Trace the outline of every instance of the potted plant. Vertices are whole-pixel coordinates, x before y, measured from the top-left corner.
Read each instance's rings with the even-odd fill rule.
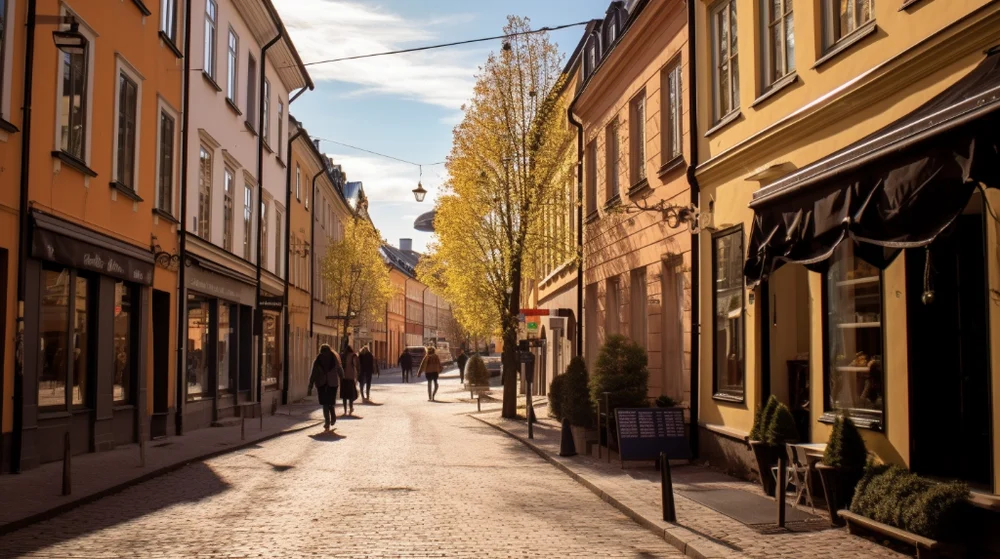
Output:
[[[648,408],[647,395],[648,374],[647,365],[647,355],[644,348],[625,336],[611,335],[607,339],[598,356],[594,374],[590,380],[590,397],[596,409],[604,397],[604,393],[609,393],[608,419],[612,440],[615,436],[615,426],[614,411],[618,408]],[[612,441],[607,441],[608,447],[612,448]]]
[[[470,397],[475,397],[475,394],[480,394],[489,391],[489,383],[490,375],[482,358],[478,355],[474,355],[467,361],[465,369],[466,389],[470,391]]]
[[[670,408],[677,407],[680,403],[670,397],[665,395],[660,395],[654,402],[655,406],[659,408]]]
[[[775,481],[770,472],[770,468],[776,463],[778,455],[776,449],[766,441],[766,431],[776,410],[780,403],[775,396],[771,395],[763,408],[758,407],[755,413],[754,422],[749,435],[749,444],[757,464],[760,481],[764,492],[770,496],[774,496]]]
[[[563,419],[562,405],[563,401],[563,393],[564,375],[556,375],[550,384],[548,392],[548,411],[550,416],[560,421]]]
[[[597,440],[597,434],[594,430],[594,409],[590,401],[588,387],[588,376],[585,361],[579,355],[571,360],[564,375],[556,378],[562,378],[560,411],[563,417],[569,420],[576,450],[582,453],[587,453],[587,440]]]
[[[832,525],[843,525],[837,511],[845,508],[852,500],[856,486],[864,475],[868,454],[863,437],[852,420],[845,416],[839,416],[835,419],[822,461],[816,467],[820,477]]]

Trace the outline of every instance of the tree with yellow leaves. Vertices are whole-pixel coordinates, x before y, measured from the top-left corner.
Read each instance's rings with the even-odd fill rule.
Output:
[[[384,320],[386,306],[395,293],[395,288],[391,282],[389,270],[385,264],[380,251],[383,241],[371,221],[364,216],[358,216],[345,222],[343,238],[332,243],[328,248],[322,263],[322,277],[327,289],[327,301],[343,321],[343,345],[346,346],[351,322],[358,323],[379,324]]]
[[[455,316],[467,330],[478,335],[499,330],[503,340],[504,397],[503,417],[516,417],[516,386],[518,317],[522,280],[533,273],[531,256],[547,245],[560,242],[547,236],[542,219],[546,212],[565,211],[565,200],[555,178],[568,170],[560,149],[571,139],[571,131],[564,125],[565,105],[551,92],[560,85],[562,58],[546,33],[531,33],[529,19],[510,16],[504,30],[507,39],[500,54],[492,53],[479,71],[472,99],[464,108],[464,120],[454,129],[454,143],[446,164],[450,178],[438,200],[434,224],[437,240],[424,264],[418,270],[422,281],[429,282],[452,303]]]

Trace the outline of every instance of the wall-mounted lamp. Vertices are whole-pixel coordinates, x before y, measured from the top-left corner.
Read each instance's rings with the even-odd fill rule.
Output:
[[[59,30],[53,32],[53,39],[55,44],[58,49],[67,54],[74,55],[81,55],[85,53],[88,45],[88,40],[79,30],[79,24],[72,16],[68,16],[68,21],[63,21],[59,23],[70,23],[70,29],[65,31]]]

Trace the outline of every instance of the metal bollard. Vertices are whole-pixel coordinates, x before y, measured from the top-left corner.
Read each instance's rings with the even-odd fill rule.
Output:
[[[482,395],[481,391],[478,395],[477,400],[477,411],[480,411],[481,413],[481,403]]]
[[[244,415],[242,416],[241,417],[241,441],[245,440],[245,415]]]
[[[528,438],[533,440],[533,420],[532,391],[532,383],[528,381],[527,386],[526,413],[528,429]]]
[[[62,485],[62,495],[67,496],[71,494],[71,436],[69,432],[64,433],[64,451]]]
[[[777,526],[781,528],[785,527],[786,473],[786,457],[779,455],[777,465],[777,479],[775,493],[778,508],[777,513]]]
[[[676,516],[674,498],[672,486],[672,479],[669,462],[666,453],[661,452],[660,457],[661,485],[663,514],[663,521],[676,523]]]

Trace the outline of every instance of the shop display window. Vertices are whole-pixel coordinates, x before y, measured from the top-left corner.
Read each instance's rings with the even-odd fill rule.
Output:
[[[743,402],[745,386],[745,344],[743,260],[743,230],[741,226],[715,235],[712,239],[713,272],[714,360],[714,396],[719,399]]]
[[[197,295],[188,295],[188,314],[187,365],[186,369],[187,397],[188,401],[211,397],[212,389],[209,383],[209,350],[211,326],[210,300]]]
[[[115,404],[120,405],[132,403],[132,388],[135,366],[135,328],[136,316],[134,304],[136,289],[127,283],[118,281],[115,286],[114,331],[114,361],[113,400]]]
[[[89,279],[69,269],[45,268],[42,272],[41,313],[40,320],[40,344],[41,360],[38,387],[38,405],[44,412],[69,411],[67,403],[76,408],[86,407],[89,403],[89,374],[91,367],[90,314],[91,296]]]

